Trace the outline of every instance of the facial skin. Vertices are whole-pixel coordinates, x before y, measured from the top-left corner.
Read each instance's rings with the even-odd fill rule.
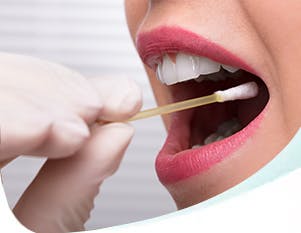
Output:
[[[300,43],[301,37],[301,6],[300,1],[296,0],[283,1],[279,0],[270,1],[250,0],[150,0],[125,0],[127,19],[130,32],[134,42],[138,34],[163,26],[178,26],[204,37],[222,46],[244,60],[258,72],[268,88],[270,96],[265,115],[260,127],[249,141],[242,146],[234,155],[218,164],[205,172],[166,186],[179,208],[183,208],[198,203],[222,192],[237,184],[253,174],[282,150],[289,142],[301,125],[300,91],[301,87],[301,47]],[[159,105],[171,102],[169,88],[157,80],[155,71],[145,66],[150,82]],[[168,130],[170,123],[170,117],[164,117],[164,123]]]

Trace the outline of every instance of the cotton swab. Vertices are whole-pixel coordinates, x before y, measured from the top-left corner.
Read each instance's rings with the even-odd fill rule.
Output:
[[[258,85],[254,82],[249,82],[232,88],[224,90],[217,91],[210,95],[183,101],[166,105],[159,107],[147,110],[142,111],[137,114],[127,121],[132,121],[146,118],[158,115],[162,115],[179,111],[209,104],[217,102],[223,102],[237,100],[248,99],[257,96],[258,92]]]
[[[258,95],[258,85],[254,82],[250,82],[224,90],[217,91],[210,95],[183,101],[162,106],[142,111],[137,114],[131,118],[126,121],[133,121],[146,118],[152,117],[158,115],[163,115],[192,108],[209,104],[217,102],[223,102],[237,100],[247,99],[252,98]]]

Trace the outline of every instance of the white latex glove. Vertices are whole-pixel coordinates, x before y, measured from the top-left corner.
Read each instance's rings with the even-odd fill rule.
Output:
[[[13,159],[22,154],[28,155],[43,156],[49,158],[20,199],[14,209],[14,213],[21,223],[36,232],[63,232],[83,230],[93,205],[93,201],[103,180],[115,172],[133,135],[133,129],[130,125],[123,123],[113,123],[102,126],[95,124],[95,119],[104,119],[109,121],[124,120],[136,113],[141,108],[141,93],[136,84],[128,79],[86,79],[81,75],[62,66],[30,57],[0,53],[0,121],[1,133],[0,156],[0,168]]]

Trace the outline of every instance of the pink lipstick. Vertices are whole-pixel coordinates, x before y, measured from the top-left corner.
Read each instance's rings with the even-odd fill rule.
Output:
[[[214,104],[209,107],[196,110],[190,110],[176,113],[171,116],[171,122],[167,139],[156,160],[156,170],[160,181],[164,184],[171,184],[202,173],[228,158],[251,138],[259,127],[264,117],[264,108],[268,98],[268,95],[262,80],[256,77],[256,80],[264,91],[257,97],[254,100],[242,102],[238,101],[232,104],[226,104],[222,105]],[[158,63],[162,61],[162,57],[167,54],[172,54],[183,53],[208,58],[219,63],[237,67],[244,71],[243,76],[238,79],[216,83],[205,82],[198,84],[192,80],[174,85],[168,87],[174,100],[174,102],[199,96],[210,94],[218,88],[225,88],[231,85],[246,81],[252,81],[258,73],[243,60],[219,45],[197,34],[178,27],[160,27],[153,30],[141,33],[137,37],[136,43],[138,51],[143,62],[155,70]],[[197,128],[204,129],[197,133],[197,138],[204,139],[208,133],[212,133],[222,121],[226,120],[232,116],[230,110],[235,113],[235,117],[239,118],[244,127],[241,130],[226,138],[192,149],[191,142],[196,140],[194,135]],[[203,126],[204,124],[211,125],[210,127]],[[226,113],[221,113],[221,109]]]

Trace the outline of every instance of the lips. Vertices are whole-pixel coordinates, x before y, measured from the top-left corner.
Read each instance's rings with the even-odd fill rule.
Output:
[[[173,97],[174,102],[195,97],[206,95],[220,89],[225,89],[237,84],[249,81],[256,81],[261,91],[258,97],[251,100],[239,101],[223,104],[214,104],[205,107],[178,112],[172,115],[167,139],[156,160],[156,170],[161,183],[168,185],[202,173],[219,163],[230,157],[246,143],[255,133],[260,126],[266,112],[265,108],[269,98],[267,87],[256,71],[241,59],[215,43],[211,42],[199,35],[178,27],[161,27],[154,30],[138,34],[136,43],[138,51],[143,62],[156,71],[161,82],[170,85],[169,89]],[[191,75],[197,72],[205,72],[203,68],[192,71],[181,70],[177,72],[173,70],[171,61],[166,62],[167,57],[176,62],[180,56],[179,63],[183,63],[183,58],[190,57],[194,64],[203,64],[205,58],[207,66],[216,67],[217,62],[221,64],[219,73],[189,77],[185,74]],[[236,67],[241,70],[235,73]],[[216,78],[222,75],[222,79]],[[173,79],[174,75],[179,77]]]
[[[137,37],[136,44],[138,52],[143,62],[155,70],[157,60],[162,58],[166,54],[171,54],[176,53],[180,51],[184,53],[210,58],[210,59],[220,63],[229,65],[235,67],[239,67],[256,75],[256,71],[249,66],[242,60],[217,44],[212,42],[201,36],[194,33],[178,27],[162,27],[155,29],[148,32],[140,33]]]

